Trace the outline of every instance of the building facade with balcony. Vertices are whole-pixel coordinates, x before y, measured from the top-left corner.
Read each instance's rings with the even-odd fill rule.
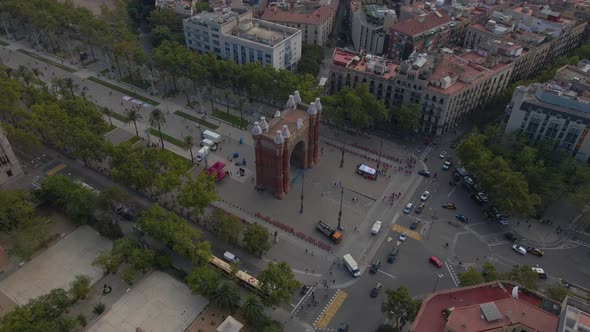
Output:
[[[271,2],[262,15],[261,19],[301,30],[303,43],[323,46],[327,43],[330,35],[333,31],[339,4],[339,0],[319,0],[293,4],[285,2]]]
[[[212,53],[222,58],[232,60],[239,64],[255,62],[278,69],[294,70],[301,57],[302,38],[301,40],[301,30],[269,22],[252,18],[252,14],[249,10],[241,9],[227,9],[217,13],[204,12],[183,21],[186,46],[191,49],[203,53]]]
[[[510,103],[507,108],[505,134],[516,134],[527,138],[533,142],[550,141],[554,143],[554,148],[570,154],[577,159],[590,163],[590,138],[587,134],[590,130],[590,61],[584,59],[576,66],[565,66],[559,69],[552,81],[544,83],[537,83],[526,86],[519,86],[514,92]]]
[[[361,83],[366,83],[372,93],[388,107],[418,103],[421,111],[420,117],[421,131],[433,135],[440,135],[450,130],[459,124],[471,113],[500,93],[508,86],[514,68],[515,62],[502,62],[500,57],[491,55],[484,56],[471,50],[461,50],[455,51],[448,49],[436,54],[414,53],[399,64],[384,58],[336,49],[330,69],[328,92],[333,94],[344,87],[353,87]],[[376,62],[384,65],[373,66]]]

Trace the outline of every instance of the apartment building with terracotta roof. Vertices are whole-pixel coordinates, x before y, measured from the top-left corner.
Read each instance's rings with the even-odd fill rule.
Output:
[[[493,13],[484,21],[468,27],[464,46],[472,48],[477,47],[492,40],[518,44],[522,45],[526,51],[526,61],[523,68],[519,68],[513,77],[513,81],[527,78],[539,72],[558,57],[566,54],[579,45],[584,33],[587,23],[576,19],[565,18],[560,12],[553,11],[547,6],[538,6],[530,7],[526,5],[513,6]]]
[[[503,61],[502,57],[481,51],[444,49],[442,52],[434,54],[419,53],[415,52],[399,64],[382,58],[336,49],[330,69],[328,92],[333,93],[347,86],[353,87],[364,82],[372,93],[388,107],[404,104],[417,103],[421,104],[421,130],[432,135],[439,135],[451,130],[461,122],[472,112],[501,92],[508,86],[515,62]],[[368,64],[375,59],[385,63],[381,70],[374,70]]]
[[[364,83],[368,85],[369,92],[375,94],[378,99],[387,100],[391,99],[395,85],[395,81],[391,79],[396,75],[397,64],[383,57],[335,48],[330,66],[329,84],[328,82],[327,87],[329,94],[334,93],[345,87],[354,87],[358,84]]]
[[[329,37],[333,30],[336,20],[336,16],[340,0],[321,0],[317,1],[298,1],[293,3],[281,2],[271,2],[261,15],[261,19],[301,30],[303,43],[307,44],[326,45]]]
[[[391,26],[389,34],[388,57],[400,62],[407,59],[414,51],[419,52],[433,52],[444,46],[448,46],[450,41],[452,29],[456,24],[445,10],[437,10],[430,13],[417,16],[412,19],[400,22]]]

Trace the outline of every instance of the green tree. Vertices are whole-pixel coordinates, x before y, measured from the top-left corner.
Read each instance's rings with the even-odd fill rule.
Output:
[[[270,241],[269,232],[264,226],[256,224],[251,224],[246,227],[243,238],[243,244],[245,249],[251,253],[256,255],[260,257],[273,246]]]
[[[119,267],[128,259],[132,252],[138,245],[132,240],[128,238],[123,238],[114,241],[111,251],[109,252],[104,251],[99,253],[92,263],[93,266],[101,267],[105,273],[116,273]]]
[[[265,304],[275,307],[281,304],[288,302],[296,291],[300,286],[299,282],[296,280],[293,272],[289,265],[285,262],[281,262],[277,264],[270,261],[266,269],[259,273],[258,278],[262,288],[268,296],[267,295],[264,299]]]
[[[568,294],[567,289],[560,283],[556,282],[551,285],[547,288],[547,292],[550,298],[554,300],[559,302],[563,301]]]
[[[537,284],[538,276],[536,272],[532,270],[531,266],[525,265],[523,266],[515,266],[507,275],[508,279],[513,281],[529,289],[533,290],[537,289]]]
[[[392,112],[393,119],[399,128],[405,131],[409,131],[411,130],[418,129],[419,124],[420,112],[420,105],[416,103],[413,103],[409,105],[402,105],[395,108]]]
[[[0,192],[0,230],[7,232],[19,227],[20,225],[33,218],[34,208],[32,202],[32,198],[29,193],[23,190],[4,190]]]
[[[129,264],[136,270],[144,273],[153,267],[156,263],[156,254],[153,250],[144,248],[136,247],[132,251],[128,258]]]
[[[458,276],[460,285],[463,287],[475,285],[479,284],[484,282],[484,279],[479,271],[473,267],[469,267],[467,271],[463,272],[459,272]]]
[[[158,130],[159,135],[162,148],[163,150],[164,148],[164,143],[161,130],[161,125],[166,123],[165,115],[164,115],[163,111],[157,108],[155,108],[155,109],[151,111],[149,121],[151,126],[156,126]]]
[[[49,237],[48,230],[48,225],[42,220],[38,218],[30,218],[32,219],[23,220],[20,225],[14,236],[14,245],[10,252],[24,260],[29,260],[35,251],[45,243]]]
[[[74,302],[80,300],[86,299],[87,296],[90,291],[90,287],[91,281],[90,277],[83,275],[76,275],[75,280],[70,283],[70,288],[69,292]]]
[[[486,260],[482,266],[484,271],[486,272],[484,278],[486,282],[494,281],[497,280],[501,279],[501,276],[497,271],[494,265]]]
[[[202,173],[195,179],[189,178],[180,189],[178,196],[178,203],[183,207],[189,210],[193,214],[198,215],[202,214],[204,210],[207,206],[218,198],[217,192],[213,178]]]
[[[52,289],[50,293],[30,300],[27,304],[17,306],[0,319],[0,332],[29,331],[45,331],[68,332],[72,330],[77,324],[76,319],[64,315],[72,303],[66,291],[62,289]]]
[[[241,220],[237,217],[233,215],[225,213],[222,209],[214,209],[212,217],[215,227],[215,231],[217,235],[222,241],[233,244],[238,244],[240,235],[244,227],[243,226]]]
[[[84,187],[79,184],[75,183],[68,177],[61,175],[56,175],[45,178],[42,184],[41,188],[35,192],[35,195],[42,204],[47,204],[62,209],[63,212],[75,222],[79,224],[92,224],[95,220],[94,211],[97,204],[97,196],[95,192]]]
[[[222,282],[219,286],[215,292],[212,296],[211,300],[218,306],[223,309],[231,310],[231,312],[240,307],[240,298],[239,291],[235,283],[231,282]]]
[[[150,12],[149,21],[152,27],[162,27],[162,26],[166,27],[171,31],[180,32],[182,28],[182,22],[181,20],[172,9],[164,8],[156,8]]]
[[[210,268],[206,265],[202,265],[200,266],[195,266],[191,272],[186,276],[186,282],[188,286],[194,294],[199,294],[204,296],[209,297],[213,296],[218,288],[221,281],[221,279],[218,273]]]
[[[253,325],[257,322],[265,318],[264,313],[264,307],[259,297],[253,294],[249,294],[244,300],[240,309],[240,311],[245,320],[250,324]]]
[[[297,66],[297,72],[301,74],[309,74],[314,76],[314,77],[318,75],[320,71],[320,67],[324,59],[324,50],[320,45],[305,44],[302,48],[302,55],[300,60]]]
[[[141,121],[143,117],[140,113],[133,110],[127,110],[125,118],[125,122],[126,124],[133,123],[133,124],[135,128],[136,136],[139,137],[138,131],[137,122]]]
[[[410,295],[406,287],[401,286],[395,290],[389,289],[386,290],[387,300],[382,303],[382,310],[388,318],[394,321],[397,328],[399,328],[402,319],[407,321],[414,319],[419,309],[419,302],[413,299]]]
[[[359,130],[363,130],[372,126],[377,122],[387,120],[387,112],[383,103],[377,99],[374,95],[370,93],[366,84],[361,84],[354,89],[346,87],[336,93],[323,99],[322,103],[324,107],[323,113],[329,120],[334,121],[339,125],[346,123]]]
[[[173,41],[175,40],[175,36],[173,32],[166,26],[156,26],[151,30],[150,35],[150,39],[152,43],[153,47],[158,47],[164,40]]]

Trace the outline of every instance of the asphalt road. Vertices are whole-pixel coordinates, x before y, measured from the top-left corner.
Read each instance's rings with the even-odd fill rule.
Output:
[[[431,193],[425,204],[425,209],[419,214],[413,212],[408,215],[401,214],[396,223],[397,231],[389,230],[388,241],[384,241],[372,258],[381,260],[381,267],[377,274],[371,274],[367,271],[352,285],[342,290],[349,295],[333,318],[329,327],[334,329],[342,322],[348,323],[353,331],[372,331],[386,320],[381,311],[381,304],[386,298],[385,289],[403,286],[408,288],[411,295],[417,298],[424,297],[436,290],[458,287],[457,274],[471,266],[481,269],[481,265],[486,261],[490,261],[500,271],[508,271],[516,265],[527,265],[542,267],[550,277],[546,280],[539,280],[539,288],[543,289],[563,278],[573,283],[588,287],[590,278],[590,267],[586,263],[590,254],[590,248],[586,247],[574,242],[555,248],[544,248],[545,255],[541,257],[528,254],[523,256],[513,251],[510,243],[504,238],[503,233],[510,231],[510,227],[484,221],[482,213],[482,206],[477,205],[460,185],[456,186],[449,185],[454,167],[446,171],[441,168],[445,159],[438,157],[441,151],[447,151],[447,157],[456,158],[448,143],[437,147],[428,148],[420,152],[421,157],[426,159],[427,169],[437,174],[436,180],[432,176],[421,181],[414,192],[402,197],[400,207],[412,201],[414,208],[420,203],[420,196],[426,189]],[[420,220],[416,231],[420,236],[420,241],[410,237],[403,243],[398,242],[399,231],[409,227],[412,221]],[[400,249],[397,260],[392,264],[386,262],[387,255],[393,246],[400,244]],[[378,281],[384,286],[377,298],[371,298],[369,293]],[[443,268],[438,268],[428,262],[428,258],[434,254],[443,262]],[[457,213],[463,214],[469,218],[469,223],[465,224],[455,219]],[[449,210],[442,208],[442,203],[451,202],[457,205],[457,210]]]

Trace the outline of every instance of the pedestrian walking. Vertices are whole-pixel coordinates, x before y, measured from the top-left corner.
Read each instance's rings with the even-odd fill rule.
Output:
[[[529,224],[528,227],[528,229],[530,229],[532,225]]]

